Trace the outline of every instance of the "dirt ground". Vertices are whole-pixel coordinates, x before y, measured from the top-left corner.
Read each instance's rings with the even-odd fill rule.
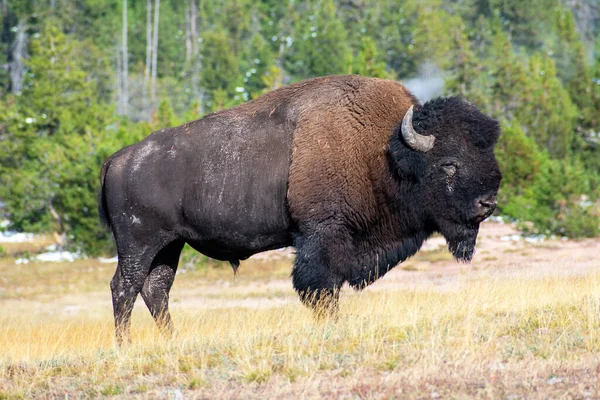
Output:
[[[453,260],[445,248],[445,240],[441,237],[431,238],[424,246],[420,254],[408,262],[409,267],[401,265],[393,270],[380,281],[373,285],[372,290],[389,286],[415,288],[433,288],[437,290],[450,290],[467,277],[483,276],[496,278],[522,276],[538,279],[550,276],[582,276],[597,271],[600,266],[600,239],[577,240],[528,238],[523,238],[512,224],[503,224],[496,222],[484,222],[481,226],[476,248],[476,254],[471,264],[461,264]],[[437,260],[433,260],[425,254],[438,251],[447,257],[442,256]],[[419,273],[411,271],[411,264]]]

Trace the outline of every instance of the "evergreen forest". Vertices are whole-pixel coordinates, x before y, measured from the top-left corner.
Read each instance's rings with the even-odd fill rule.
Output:
[[[500,191],[498,214],[515,221],[527,234],[587,237],[600,235],[600,2],[594,0],[95,0],[0,0],[0,219],[9,221],[8,230],[56,234],[65,247],[90,255],[109,254],[115,251],[108,232],[99,222],[97,207],[100,168],[105,158],[126,145],[137,142],[155,130],[200,118],[205,114],[245,102],[275,88],[310,77],[332,74],[356,74],[404,81],[424,101],[430,96],[460,94],[501,121],[503,132],[496,151],[504,177]]]

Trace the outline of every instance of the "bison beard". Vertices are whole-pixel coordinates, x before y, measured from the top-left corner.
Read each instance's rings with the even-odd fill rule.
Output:
[[[478,231],[478,227],[468,228],[458,226],[454,226],[450,232],[442,232],[447,241],[449,250],[458,262],[459,261],[467,263],[471,261],[475,252],[475,248]]]
[[[360,290],[417,252],[428,236],[438,231],[446,237],[450,251],[457,260],[468,262],[473,258],[479,223],[492,211],[501,176],[492,150],[499,133],[498,123],[461,98],[438,99],[422,105],[398,82],[355,76],[333,76],[313,79],[278,89],[245,104],[173,128],[163,129],[109,157],[102,167],[100,211],[114,233],[119,259],[111,285],[117,342],[127,340],[133,303],[140,292],[156,322],[168,334],[174,330],[167,305],[181,251],[185,243],[209,257],[230,262],[235,271],[240,261],[263,251],[294,245],[297,252],[292,274],[293,284],[302,301],[322,314],[335,311],[340,288],[346,282]]]

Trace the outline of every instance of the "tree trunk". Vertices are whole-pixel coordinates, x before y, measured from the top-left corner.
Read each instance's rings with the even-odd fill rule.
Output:
[[[186,9],[185,13],[186,19],[186,32],[185,36],[186,40],[186,65],[190,64],[192,52],[191,48],[192,44],[191,35],[191,5],[189,1],[186,4]]]
[[[279,25],[280,29],[279,33],[280,43],[278,54],[276,62],[279,68],[283,71],[284,69],[285,48],[288,35],[291,36],[291,26],[291,22],[287,16],[281,20]],[[289,13],[293,12],[294,4],[294,0],[290,0],[288,4],[288,11]]]
[[[193,64],[191,80],[192,84],[192,91],[194,96],[200,103],[200,113],[203,113],[203,95],[200,86],[201,59],[198,55],[199,51],[198,36],[198,8],[196,4],[196,0],[191,0],[191,26],[192,44]]]
[[[147,90],[150,73],[151,64],[152,56],[152,0],[147,0],[147,18],[146,41],[146,59],[144,77],[144,86],[145,90]]]
[[[197,8],[195,0],[191,0],[190,11],[190,22],[191,44],[191,52],[194,57],[197,53]]]
[[[156,99],[156,88],[157,66],[157,57],[158,43],[159,21],[159,14],[160,0],[155,0],[154,22],[153,33],[152,65],[151,90],[151,97],[153,101]]]
[[[117,114],[122,115],[123,113],[123,92],[122,75],[121,70],[122,72],[122,64],[121,60],[122,52],[117,50],[116,54],[116,60],[117,82],[117,94],[118,98],[117,105]]]
[[[17,93],[21,92],[25,68],[23,60],[24,60],[26,56],[28,36],[27,33],[27,27],[23,19],[19,23],[16,37],[12,47],[12,60],[9,64],[11,87],[11,93]]]
[[[62,251],[64,245],[66,241],[66,233],[65,235],[66,230],[64,224],[63,219],[54,208],[50,199],[49,204],[49,210],[51,215],[56,219],[58,226],[58,231],[53,232],[54,239],[58,247],[58,250]]]
[[[128,45],[127,41],[128,41],[127,6],[127,0],[123,0],[123,19],[122,42],[122,108],[122,114],[127,114],[128,108]]]

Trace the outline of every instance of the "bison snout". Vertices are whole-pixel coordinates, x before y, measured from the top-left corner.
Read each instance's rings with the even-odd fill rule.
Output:
[[[497,199],[495,195],[492,195],[483,197],[477,199],[475,206],[476,210],[475,221],[480,222],[487,218],[492,214],[496,207],[497,203]]]

